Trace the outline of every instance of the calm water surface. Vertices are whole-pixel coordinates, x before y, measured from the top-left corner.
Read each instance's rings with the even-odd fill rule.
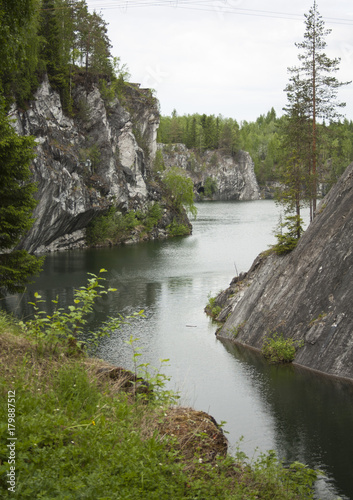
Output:
[[[129,368],[133,367],[131,347],[126,342],[132,336],[139,339],[136,344],[141,350],[139,361],[149,363],[154,367],[160,367],[160,359],[169,359],[168,366],[164,366],[162,372],[171,377],[170,387],[181,391],[182,403],[210,413],[220,422],[225,421],[232,452],[242,436],[240,447],[250,457],[273,448],[283,460],[298,460],[324,471],[328,478],[319,481],[317,489],[318,498],[329,500],[339,497],[353,500],[353,384],[333,380],[292,366],[280,367],[268,366],[257,353],[218,341],[215,337],[216,327],[203,312],[209,296],[214,296],[221,289],[227,287],[234,275],[248,269],[256,256],[274,241],[273,230],[278,222],[279,210],[273,202],[264,200],[252,202],[198,203],[199,214],[191,237],[108,249],[64,252],[47,256],[44,271],[26,295],[7,298],[5,306],[23,316],[31,314],[27,304],[36,289],[46,300],[49,309],[51,300],[58,296],[61,303],[72,303],[73,289],[86,284],[87,272],[97,273],[103,267],[107,269],[106,277],[110,285],[119,291],[98,304],[90,322],[92,330],[108,315],[125,314],[144,309],[146,317],[123,327],[100,345],[98,355],[106,360]]]

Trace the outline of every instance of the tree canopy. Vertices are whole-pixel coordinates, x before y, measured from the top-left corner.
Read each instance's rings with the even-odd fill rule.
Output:
[[[255,173],[258,181],[261,186],[269,182],[282,180],[282,176],[287,174],[282,170],[286,165],[287,150],[295,147],[295,143],[286,143],[288,120],[286,114],[278,117],[275,110],[271,108],[266,114],[261,114],[254,122],[240,121],[230,118],[218,117],[220,132],[218,142],[214,142],[210,149],[220,149],[226,152],[236,151],[240,149],[249,152],[254,162]],[[334,183],[353,159],[353,122],[345,119],[327,123],[323,121],[317,124],[318,132],[321,138],[319,154],[323,167],[321,175],[323,183],[328,187]],[[196,152],[204,151],[201,132],[201,114],[179,116],[176,111],[170,116],[162,116],[158,134],[157,141],[166,144],[181,142]],[[311,136],[311,131],[303,130],[307,141]],[[298,146],[303,147],[304,143],[299,141]],[[290,126],[296,127],[294,119]],[[217,118],[212,115],[214,124]],[[231,134],[228,132],[231,127]]]
[[[15,99],[21,105],[31,98],[44,73],[48,74],[51,85],[60,92],[65,111],[71,111],[71,92],[75,75],[82,73],[86,85],[91,81],[98,82],[100,78],[111,78],[114,74],[112,59],[110,51],[111,46],[107,33],[107,24],[97,12],[90,13],[85,0],[0,0],[0,55],[2,63],[0,70],[0,86],[8,104]]]
[[[198,114],[179,116],[174,109],[171,117],[166,116],[162,117],[158,131],[157,141],[165,144],[176,143],[183,143],[189,148],[196,149],[201,152],[206,150],[221,149],[228,154],[234,154],[239,148],[239,126],[235,119],[228,118],[224,118],[220,115],[216,117],[214,115]]]

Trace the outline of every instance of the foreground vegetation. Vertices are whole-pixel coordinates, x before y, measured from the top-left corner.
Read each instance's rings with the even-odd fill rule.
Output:
[[[83,287],[75,293],[75,304],[66,311],[59,309],[50,316],[38,311],[30,323],[23,324],[4,314],[0,314],[0,350],[1,356],[0,389],[1,393],[0,488],[2,498],[83,499],[205,499],[301,499],[312,498],[312,488],[317,473],[297,462],[285,468],[271,451],[251,461],[238,449],[235,458],[225,455],[223,434],[214,425],[206,414],[175,406],[177,396],[164,388],[165,377],[157,371],[151,377],[143,365],[145,382],[138,375],[116,368],[96,359],[89,358],[72,332],[79,331],[84,322],[85,312],[91,312],[92,298],[106,292],[99,278],[91,276],[87,287]],[[46,323],[50,335],[44,337]],[[73,327],[70,333],[68,326],[71,320]],[[11,452],[8,443],[15,443]]]

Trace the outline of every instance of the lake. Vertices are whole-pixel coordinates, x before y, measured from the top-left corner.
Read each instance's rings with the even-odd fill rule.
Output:
[[[107,284],[119,290],[98,303],[90,320],[90,328],[95,329],[108,315],[127,314],[144,309],[145,316],[126,325],[101,342],[97,355],[110,362],[133,369],[133,350],[127,342],[132,336],[141,356],[138,361],[159,369],[162,360],[168,359],[161,369],[170,379],[167,386],[180,391],[181,403],[209,413],[220,423],[224,420],[231,453],[238,445],[250,458],[273,448],[284,461],[298,460],[324,471],[326,477],[317,482],[317,497],[326,500],[337,498],[353,499],[353,384],[336,380],[293,366],[269,366],[257,352],[217,340],[215,336],[216,326],[202,311],[210,298],[226,287],[235,275],[248,269],[257,255],[275,241],[273,232],[279,220],[280,210],[271,199],[248,202],[205,202],[197,204],[198,216],[193,223],[193,234],[189,237],[110,248],[48,254],[42,274],[24,295],[8,297],[2,306],[26,318],[32,313],[27,301],[33,300],[33,291],[38,291],[46,301],[46,307],[50,309],[51,300],[58,297],[61,305],[72,304],[73,290],[87,283],[87,272],[98,273],[101,268],[107,269]]]

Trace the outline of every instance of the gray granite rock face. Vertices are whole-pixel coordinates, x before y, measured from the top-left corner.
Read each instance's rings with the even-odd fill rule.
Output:
[[[35,223],[19,246],[31,252],[47,251],[84,246],[84,230],[91,220],[114,203],[123,209],[138,208],[142,210],[151,199],[148,178],[156,148],[156,133],[159,123],[159,111],[155,102],[145,98],[144,91],[135,86],[130,89],[130,105],[135,99],[138,104],[134,118],[121,105],[117,99],[107,107],[98,89],[95,85],[88,91],[77,86],[74,91],[74,104],[76,111],[74,118],[66,116],[62,108],[59,94],[51,88],[46,78],[37,91],[28,109],[24,111],[13,107],[10,115],[14,120],[14,127],[19,134],[29,134],[35,136],[37,144],[36,157],[32,164],[33,178],[39,188],[36,194],[38,204],[34,212]],[[134,132],[138,128],[147,150],[143,150],[137,142]]]
[[[195,195],[200,197],[204,191],[206,179],[211,178],[216,182],[217,188],[211,199],[220,201],[235,200],[256,200],[261,198],[260,191],[254,171],[254,165],[252,160],[250,154],[244,151],[240,151],[234,156],[227,155],[219,151],[206,151],[200,154],[196,151],[190,150],[183,144],[178,144],[168,145],[158,144],[158,149],[162,151],[164,162],[167,168],[175,166],[184,169],[189,177],[193,180],[195,189]]]
[[[336,376],[353,378],[353,245],[353,164],[351,164],[337,183],[319,205],[316,216],[300,240],[298,245],[293,252],[284,256],[271,255],[258,257],[245,277],[240,280],[234,280],[228,290],[222,296],[223,317],[227,317],[225,323],[217,333],[218,337],[256,348],[261,349],[265,335],[271,332],[282,333],[284,337],[304,342],[304,346],[298,350],[295,362],[303,366]]]

